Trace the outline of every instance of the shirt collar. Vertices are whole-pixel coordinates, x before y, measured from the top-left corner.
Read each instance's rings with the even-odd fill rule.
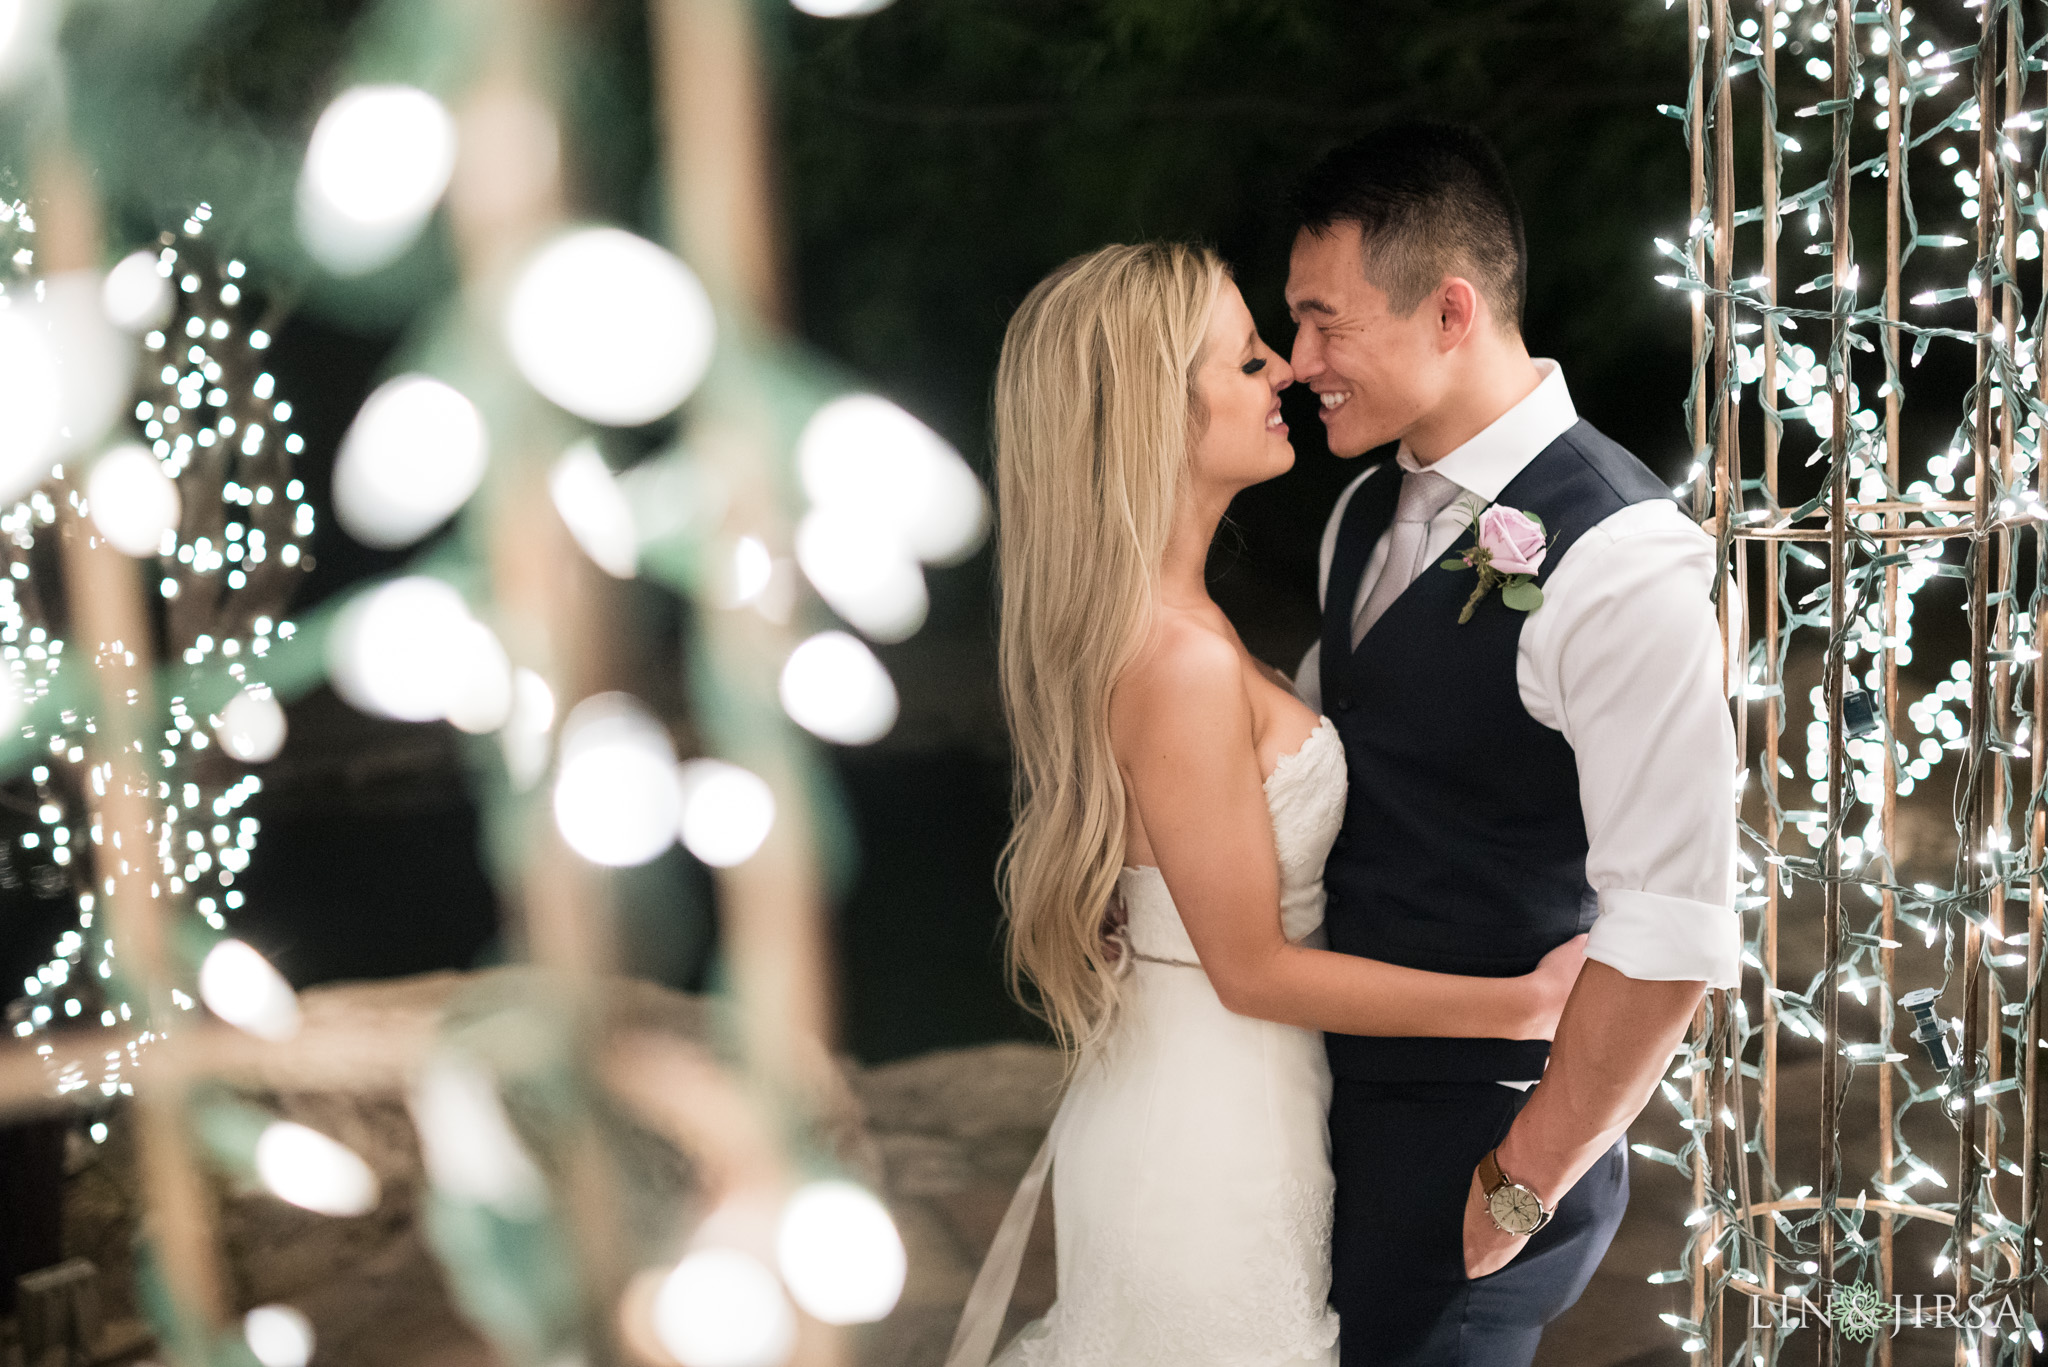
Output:
[[[1535,389],[1475,436],[1426,467],[1491,503],[1530,462],[1579,420],[1558,361],[1537,357],[1532,362],[1542,377]],[[1412,472],[1423,469],[1403,440],[1395,457],[1401,469]]]

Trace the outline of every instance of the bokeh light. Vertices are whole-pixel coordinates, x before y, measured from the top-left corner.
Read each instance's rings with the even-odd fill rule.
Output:
[[[588,441],[576,443],[558,459],[550,474],[550,492],[554,505],[576,542],[595,564],[614,577],[624,579],[634,576],[638,557],[637,535],[631,507],[595,444]]]
[[[806,493],[815,505],[849,514],[862,523],[895,531],[911,554],[928,563],[952,563],[971,553],[981,542],[987,526],[987,501],[980,482],[957,452],[926,425],[894,403],[871,394],[853,394],[826,403],[810,418],[798,442],[798,466]]]
[[[820,506],[805,515],[797,530],[795,542],[798,563],[826,603],[842,617],[872,639],[889,643],[906,639],[922,625],[930,604],[922,571],[894,530],[851,511]]]
[[[447,110],[428,92],[404,85],[370,85],[347,89],[328,106],[315,126],[298,186],[297,207],[300,235],[314,258],[339,275],[360,275],[388,263],[411,243],[449,183],[456,156],[456,127]]]
[[[791,0],[793,7],[802,13],[823,18],[845,18],[862,16],[875,13],[887,7],[894,0]]]
[[[506,652],[493,630],[471,617],[460,626],[451,645],[457,668],[444,712],[446,719],[459,729],[476,735],[498,731],[510,719],[515,701],[512,668]]]
[[[43,479],[54,461],[62,418],[61,385],[55,350],[33,307],[15,307],[0,311],[0,500],[11,500]]]
[[[828,1180],[810,1183],[795,1192],[785,1207],[777,1235],[777,1259],[784,1280],[798,1305],[820,1321],[840,1325],[872,1322],[884,1318],[894,1307],[903,1290],[908,1262],[901,1238],[885,1208],[869,1191],[849,1181]]]
[[[315,1335],[309,1319],[296,1308],[279,1304],[255,1307],[244,1317],[244,1337],[250,1351],[264,1367],[307,1367],[315,1349]]]
[[[255,1163],[258,1175],[272,1194],[289,1203],[318,1213],[339,1217],[362,1215],[376,1208],[381,1194],[375,1173],[351,1150],[320,1132],[290,1121],[275,1121],[264,1130],[256,1144]]]
[[[164,547],[165,536],[178,527],[182,505],[177,485],[164,471],[158,459],[142,445],[130,443],[119,446],[98,458],[87,478],[87,504],[95,527],[112,546],[131,557],[156,556]]]
[[[286,1040],[297,1034],[301,1018],[296,996],[286,979],[255,949],[240,939],[225,939],[214,945],[202,962],[198,982],[201,999],[216,1016],[249,1033],[270,1040]]]
[[[344,527],[360,542],[382,548],[396,548],[416,541],[460,508],[480,485],[488,460],[488,438],[483,418],[468,398],[448,384],[425,375],[407,374],[384,383],[367,399],[342,442],[334,473],[334,508]]]
[[[653,1307],[654,1330],[661,1344],[685,1367],[776,1367],[788,1357],[795,1340],[795,1318],[775,1274],[757,1259],[733,1248],[704,1248],[688,1254],[664,1280],[655,1297]]]
[[[156,253],[139,249],[123,258],[108,274],[102,286],[102,306],[109,320],[125,331],[138,334],[164,323],[170,315],[173,295],[169,280],[170,262],[159,260]]]
[[[829,631],[810,637],[795,648],[780,674],[779,695],[790,718],[825,740],[848,745],[868,744],[886,734],[897,718],[899,704],[894,686],[882,664],[862,642],[845,632]]]
[[[420,1135],[424,1162],[430,1178],[446,1197],[487,1206],[510,1218],[533,1218],[545,1203],[545,1182],[510,1123],[490,1075],[454,1055],[443,1053],[432,1058],[419,1074],[408,1099]]]
[[[478,659],[482,644],[476,624],[460,594],[445,581],[425,576],[403,576],[358,595],[339,614],[328,642],[329,671],[337,691],[353,705],[366,712],[405,721],[437,721],[458,708],[503,651],[489,659]]]
[[[701,861],[714,867],[730,867],[742,863],[758,851],[772,828],[775,816],[774,795],[766,782],[748,769],[714,759],[695,759],[681,765],[678,772],[681,801],[680,834],[685,847]]]
[[[636,702],[625,694],[609,693],[586,699],[571,710],[563,725],[560,763],[552,801],[558,829],[571,848],[591,862],[615,868],[646,863],[674,843],[679,833],[682,803],[676,764],[667,732]]]
[[[287,735],[288,725],[285,711],[266,685],[251,685],[238,693],[223,707],[215,733],[223,749],[234,758],[246,764],[263,763],[275,757],[281,750]]]
[[[542,395],[577,416],[613,426],[640,426],[674,411],[700,382],[712,355],[716,329],[711,301],[699,281],[678,258],[652,242],[615,228],[586,228],[555,239],[528,261],[514,285],[504,318],[508,346],[522,374]]]

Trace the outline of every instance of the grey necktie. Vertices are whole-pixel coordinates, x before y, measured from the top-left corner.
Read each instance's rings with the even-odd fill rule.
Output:
[[[1354,620],[1352,638],[1354,647],[1423,569],[1430,522],[1464,491],[1453,481],[1430,470],[1405,472],[1394,520],[1386,535],[1387,553],[1382,571],[1368,598]]]

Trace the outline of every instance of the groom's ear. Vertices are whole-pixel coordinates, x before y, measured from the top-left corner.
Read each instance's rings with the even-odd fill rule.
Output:
[[[1440,284],[1433,302],[1438,314],[1438,340],[1441,350],[1448,352],[1459,347],[1480,323],[1484,305],[1478,291],[1470,281],[1460,276],[1447,276]]]

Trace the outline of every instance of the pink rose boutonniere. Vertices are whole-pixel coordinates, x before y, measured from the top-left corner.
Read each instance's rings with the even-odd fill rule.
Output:
[[[1452,571],[1476,568],[1480,579],[1458,618],[1459,624],[1467,623],[1486,594],[1500,586],[1502,602],[1509,608],[1527,613],[1541,606],[1544,596],[1532,579],[1547,556],[1547,535],[1539,519],[1529,512],[1493,504],[1476,517],[1477,543],[1461,555],[1444,561],[1441,568]]]

